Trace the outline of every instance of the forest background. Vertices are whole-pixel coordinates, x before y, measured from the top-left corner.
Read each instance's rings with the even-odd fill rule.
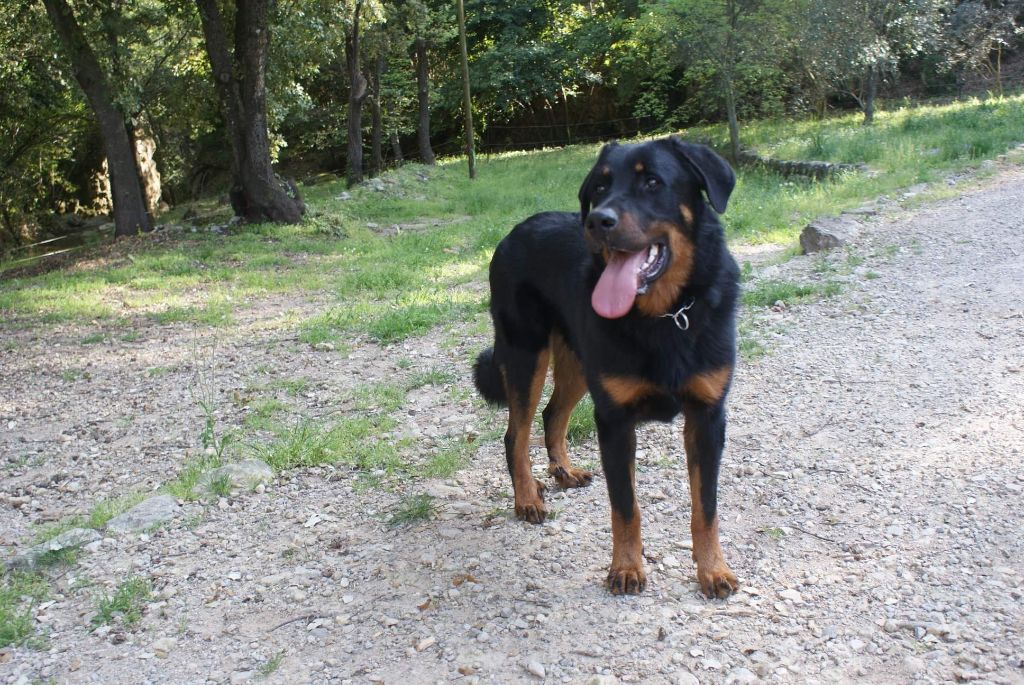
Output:
[[[230,195],[235,213],[249,220],[299,221],[301,189],[339,174],[353,184],[409,160],[432,164],[438,156],[465,154],[457,3],[428,0],[291,0],[244,2],[165,0],[6,0],[0,46],[0,248],[24,244],[90,221],[97,226],[118,203],[118,184],[131,175],[109,145],[121,128],[135,152],[135,168],[146,204],[118,224],[118,234],[149,230],[167,208],[247,186],[257,188],[249,199]],[[859,109],[870,125],[878,98],[899,104],[988,93],[998,96],[1021,85],[1024,62],[1018,58],[1023,1],[927,0],[689,0],[576,2],[541,0],[506,3],[466,0],[467,53],[478,153],[564,145],[678,130],[709,122],[728,122],[729,137],[714,141],[734,159],[743,141],[743,123],[756,119],[825,117],[837,110]]]

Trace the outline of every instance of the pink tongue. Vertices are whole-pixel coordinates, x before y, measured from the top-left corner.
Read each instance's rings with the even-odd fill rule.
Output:
[[[647,254],[647,250],[633,253],[613,251],[609,261],[598,281],[592,295],[592,306],[600,316],[612,319],[621,317],[628,313],[633,304],[638,286],[637,272]]]

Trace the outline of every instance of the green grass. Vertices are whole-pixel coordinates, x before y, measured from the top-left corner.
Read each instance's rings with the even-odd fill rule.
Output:
[[[94,504],[87,515],[70,516],[54,523],[39,527],[34,533],[33,540],[35,544],[49,541],[60,534],[74,528],[90,528],[98,530],[103,528],[109,520],[123,513],[145,499],[145,493],[133,493],[123,496],[100,500]]]
[[[0,649],[13,645],[23,644],[33,635],[35,622],[33,616],[34,607],[44,600],[49,595],[49,585],[41,575],[18,572],[12,572],[3,575],[0,579]]]
[[[92,620],[94,626],[109,625],[117,621],[126,627],[133,627],[141,620],[144,607],[151,594],[151,588],[149,582],[143,578],[137,577],[130,577],[120,584],[112,594],[102,594],[96,598],[96,613]]]
[[[277,670],[283,661],[286,651],[282,649],[258,666],[257,672],[260,678],[266,678]]]
[[[10,328],[64,321],[110,321],[133,329],[139,320],[207,326],[231,326],[240,303],[276,293],[323,292],[331,298],[317,314],[278,326],[296,327],[303,343],[343,346],[355,336],[366,336],[387,345],[435,328],[470,320],[484,310],[486,269],[493,248],[515,223],[540,210],[577,208],[576,190],[599,147],[585,144],[563,149],[496,155],[479,159],[477,180],[466,179],[462,159],[443,160],[437,167],[410,165],[392,172],[386,193],[356,187],[349,201],[337,201],[343,182],[326,183],[305,189],[309,215],[299,226],[249,225],[225,236],[202,232],[174,234],[160,243],[114,246],[87,263],[37,276],[11,278],[0,282],[0,316]],[[764,171],[741,169],[730,207],[722,219],[732,240],[790,242],[809,220],[921,182],[933,182],[1003,152],[1024,137],[1024,96],[878,112],[874,127],[861,127],[858,113],[820,121],[784,119],[743,124],[743,142],[776,157],[869,163],[875,174],[849,173],[823,183],[783,178]],[[726,129],[721,126],[691,129],[682,133],[724,142]],[[385,227],[406,224],[409,228],[386,236],[367,227],[370,223]]]
[[[392,526],[406,525],[420,521],[430,520],[436,512],[436,507],[433,496],[422,494],[407,497],[398,502],[393,509],[389,522]]]
[[[594,417],[594,405],[589,393],[576,406],[570,418],[567,433],[567,438],[570,445],[576,446],[596,435],[596,425]]]
[[[809,301],[819,297],[831,297],[837,295],[841,290],[841,286],[838,282],[830,281],[822,283],[808,283],[800,284],[787,281],[775,280],[766,280],[758,283],[744,292],[742,296],[743,303],[749,307],[769,307],[780,301],[786,305],[790,305]]]
[[[274,417],[285,409],[284,403],[274,398],[262,398],[251,401],[248,405],[252,413],[247,414],[244,420],[246,426],[259,430],[271,430],[277,426]]]
[[[189,460],[184,465],[181,471],[176,478],[164,484],[162,491],[178,499],[189,500],[197,500],[196,488],[200,479],[205,472],[223,465],[222,457],[214,453]]]
[[[384,434],[396,425],[395,420],[388,417],[348,416],[331,425],[321,424],[309,419],[305,419],[290,427],[281,429],[270,442],[252,446],[254,454],[277,471],[295,468],[340,463],[350,465],[359,470],[370,471],[382,470],[386,473],[393,473],[405,467],[405,462],[401,459],[396,442],[387,438]]]
[[[418,471],[418,475],[427,478],[449,478],[468,464],[471,454],[477,449],[477,442],[470,442],[460,438],[455,438],[440,446],[437,450],[432,452],[427,461]]]

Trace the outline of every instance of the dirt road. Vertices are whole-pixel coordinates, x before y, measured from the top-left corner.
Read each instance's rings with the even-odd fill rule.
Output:
[[[1012,168],[959,197],[869,219],[851,250],[755,268],[752,289],[767,280],[842,284],[839,294],[810,303],[747,313],[747,327],[768,353],[740,365],[729,404],[730,426],[720,491],[724,549],[743,591],[726,601],[707,601],[698,592],[690,557],[688,490],[678,425],[642,428],[638,478],[648,565],[648,591],[640,597],[611,597],[601,586],[610,556],[610,525],[603,478],[586,490],[548,493],[555,518],[541,527],[514,521],[500,441],[487,443],[453,479],[389,481],[369,488],[347,468],[325,467],[288,471],[261,491],[181,507],[171,522],[150,533],[102,536],[61,576],[35,616],[42,643],[0,651],[0,683],[421,683],[444,682],[688,683],[1024,682],[1024,171]],[[34,523],[86,510],[100,497],[160,486],[196,448],[201,422],[191,387],[197,336],[186,328],[159,328],[134,341],[82,347],[82,329],[15,330],[0,355],[0,452],[6,460],[0,493],[0,544],[11,552],[25,548]],[[488,341],[477,326],[408,342],[386,352],[364,344],[347,356],[284,341],[253,319],[218,339],[214,366],[219,425],[240,427],[248,409],[230,398],[267,371],[306,381],[292,400],[312,416],[327,415],[354,386],[431,368],[457,373],[456,382],[417,389],[398,413],[402,431],[428,451],[441,440],[500,427],[501,419],[469,395],[468,359]],[[93,627],[97,595],[134,575],[149,580],[153,593],[136,628]],[[394,527],[387,523],[395,504],[421,492],[435,497],[435,518]],[[595,463],[593,440],[576,449],[576,457]]]

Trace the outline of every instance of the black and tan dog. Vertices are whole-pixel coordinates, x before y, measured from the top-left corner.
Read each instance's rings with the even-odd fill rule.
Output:
[[[716,214],[724,211],[736,179],[729,165],[709,148],[670,138],[633,145],[606,144],[580,190],[581,213],[551,212],[537,214],[518,225],[497,247],[490,266],[491,312],[495,329],[495,345],[481,354],[474,369],[477,388],[489,402],[509,404],[509,421],[505,445],[517,516],[537,524],[545,520],[544,485],[532,476],[529,452],[530,430],[550,361],[553,365],[554,392],[542,415],[551,476],[564,488],[588,485],[593,475],[570,465],[565,436],[571,411],[588,390],[593,397],[599,444],[611,505],[613,548],[607,583],[613,593],[640,593],[646,584],[634,472],[637,423],[653,420],[669,422],[681,412],[685,415],[684,439],[692,502],[692,543],[700,587],[710,597],[727,597],[739,584],[723,558],[718,536],[717,481],[725,434],[724,400],[730,385],[735,357],[735,309],[738,291],[738,268],[727,250]]]

